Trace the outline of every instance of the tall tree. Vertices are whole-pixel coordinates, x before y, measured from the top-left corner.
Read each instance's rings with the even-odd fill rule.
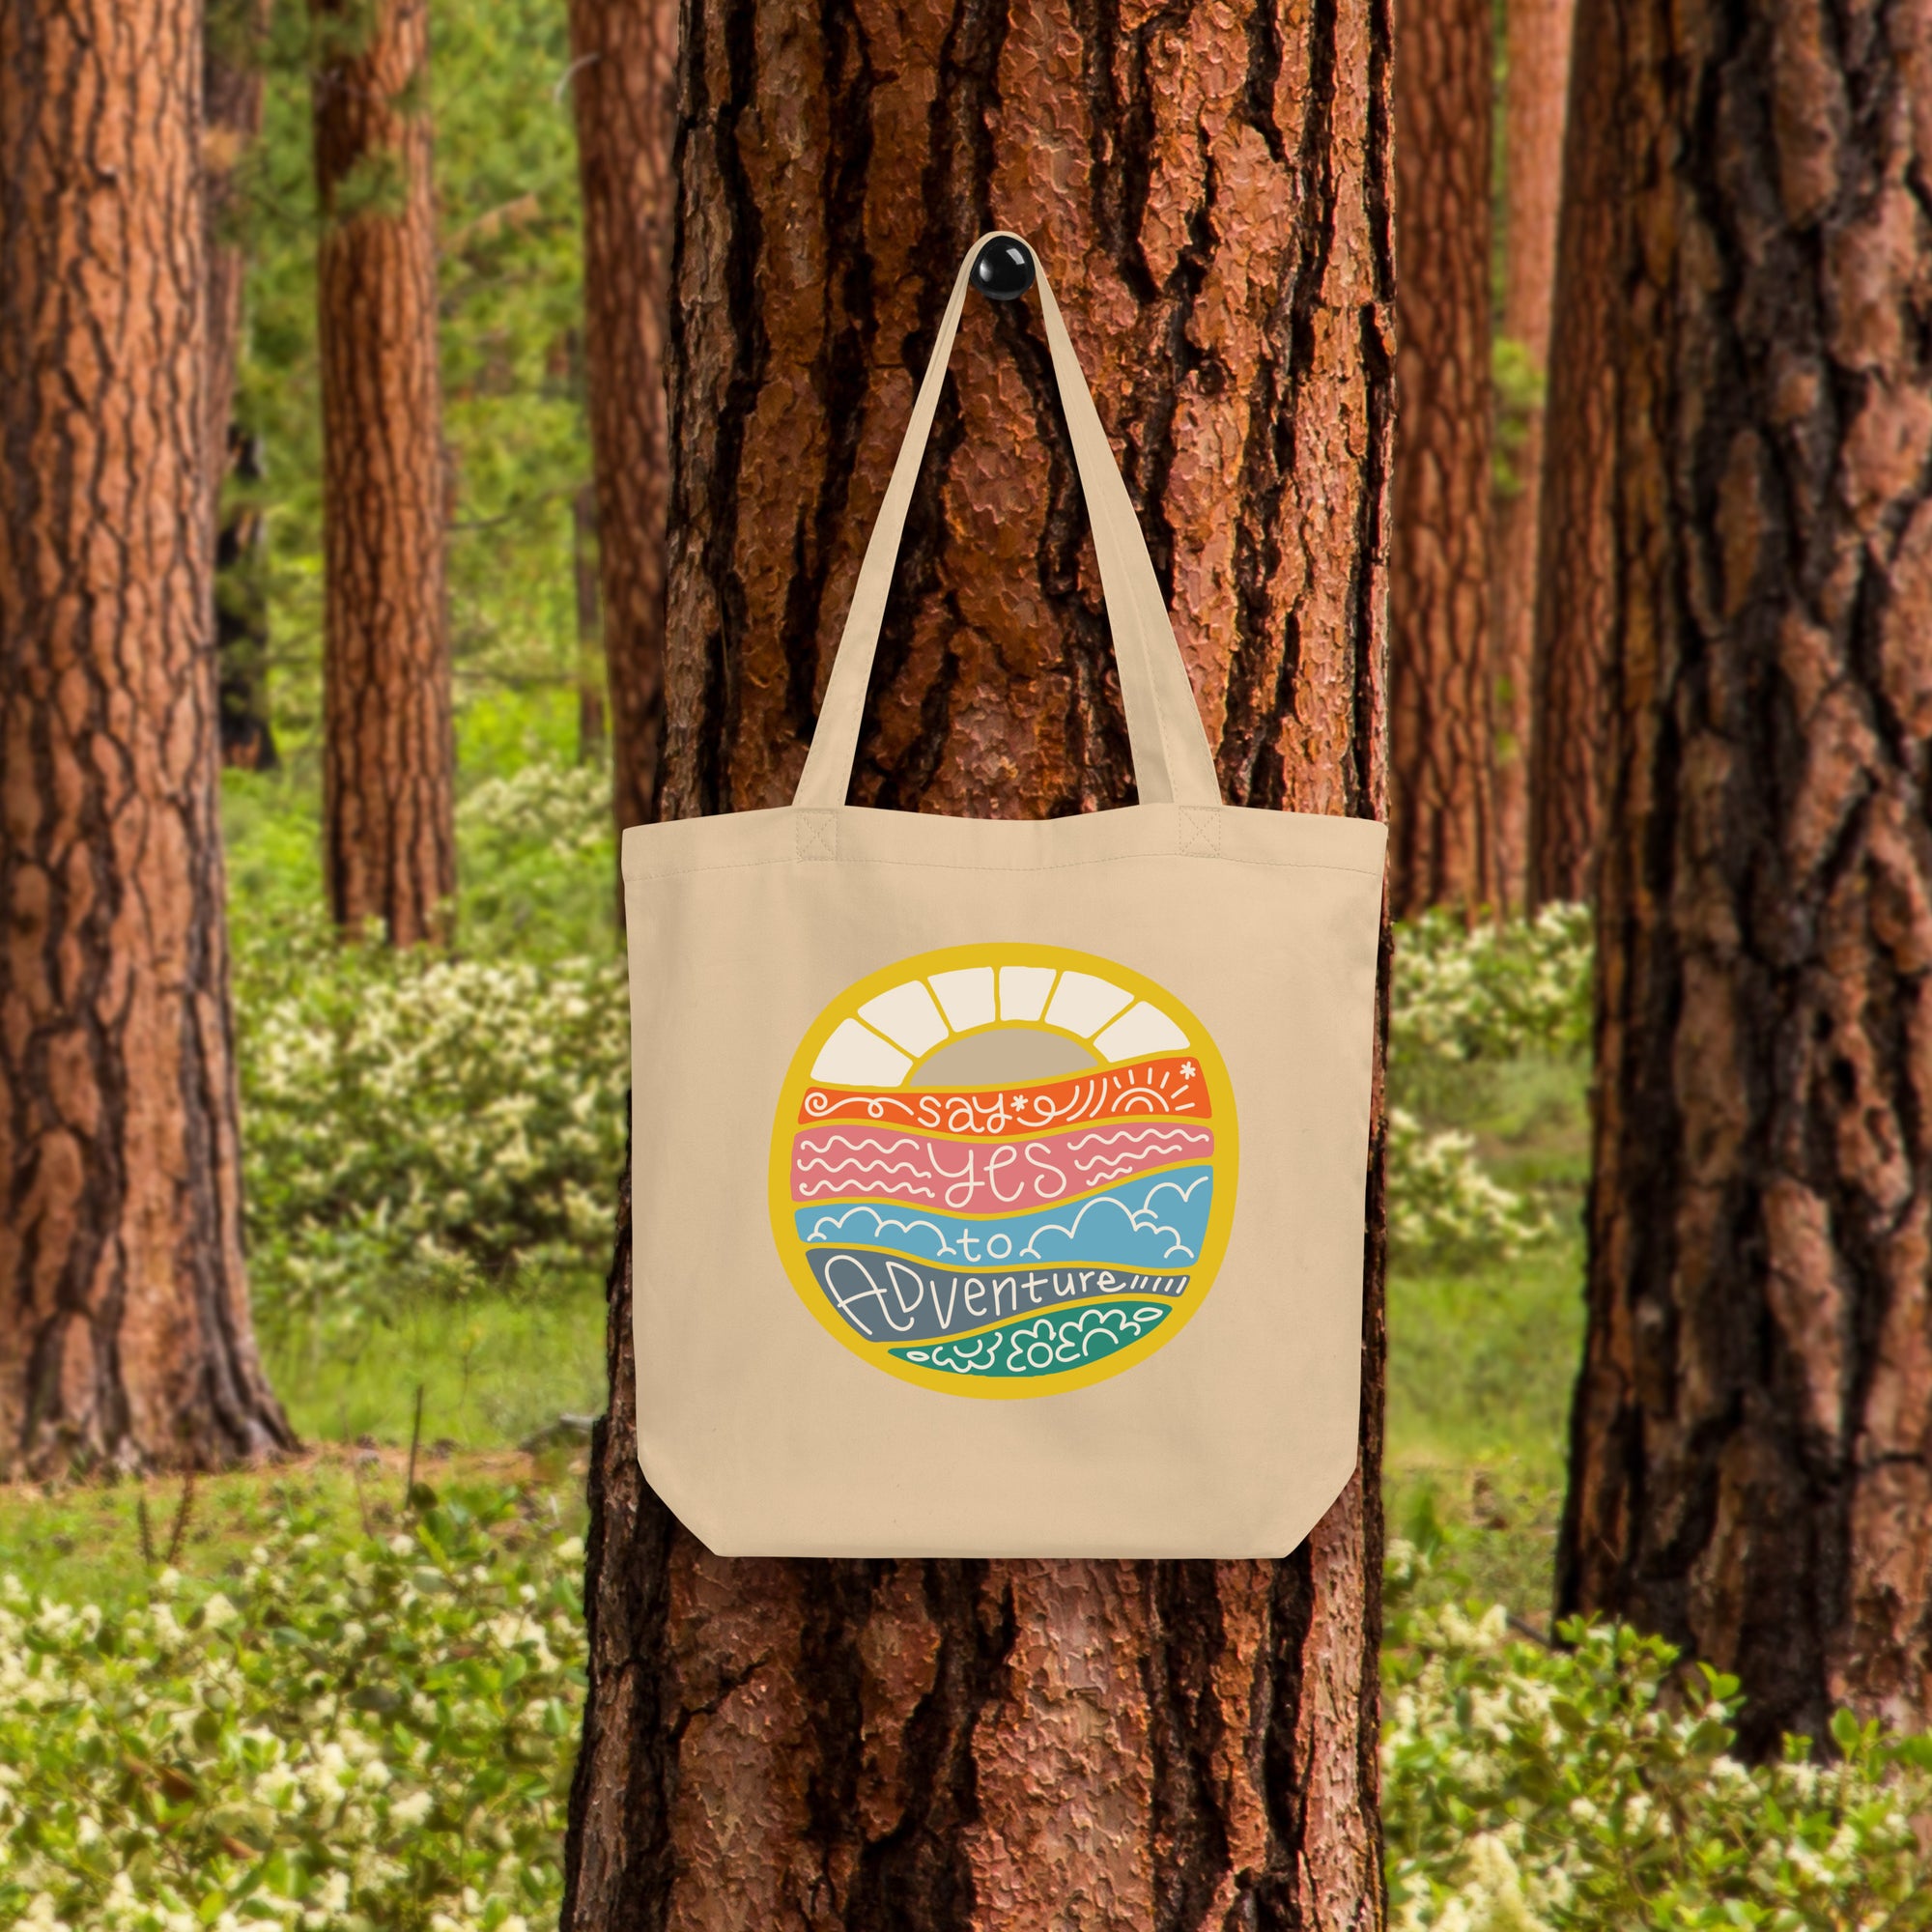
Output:
[[[206,279],[198,133],[202,87],[199,0],[26,0],[0,11],[0,1475],[219,1463],[286,1446],[293,1438],[262,1374],[250,1325],[241,1237],[237,1122],[219,817],[206,456]]]
[[[1592,892],[1605,762],[1605,665],[1611,626],[1614,556],[1611,518],[1615,377],[1609,331],[1625,213],[1616,173],[1616,109],[1621,40],[1616,0],[1576,0],[1538,517],[1530,709],[1528,872],[1530,903],[1588,897]]]
[[[436,242],[427,74],[428,0],[310,0],[316,27],[313,109],[316,172],[324,227],[317,265],[325,452],[325,837],[327,888],[335,919],[353,928],[378,918],[398,947],[441,935],[456,884],[450,661],[445,590],[445,501],[437,329]]]
[[[1506,79],[1503,94],[1503,269],[1498,349],[1506,355],[1509,381],[1499,401],[1502,438],[1491,540],[1495,743],[1495,814],[1498,880],[1503,902],[1520,907],[1527,900],[1530,759],[1538,538],[1544,436],[1543,393],[1549,355],[1565,115],[1574,0],[1506,0]]]
[[[208,0],[205,29],[202,155],[208,297],[206,330],[209,368],[206,441],[210,516],[216,530],[215,549],[220,741],[224,764],[267,770],[278,763],[267,695],[267,597],[261,575],[266,531],[260,507],[244,493],[262,477],[260,441],[235,424],[234,411],[245,266],[241,171],[262,129],[268,21],[267,0]],[[231,477],[244,488],[224,504],[224,487]]]
[[[1398,918],[1440,902],[1473,909],[1496,903],[1500,890],[1495,815],[1490,609],[1492,447],[1492,29],[1491,0],[1398,0],[1395,106],[1399,287],[1399,419],[1391,577],[1391,902]]]
[[[960,252],[996,222],[1038,238],[1152,544],[1231,800],[1363,815],[1383,810],[1385,487],[1392,411],[1388,16],[1372,3],[1158,16],[1129,35],[1084,12],[863,5],[815,15],[691,0],[679,66],[679,203],[669,373],[673,506],[661,806],[669,816],[784,804],[796,782],[862,552]],[[1377,1789],[1382,1221],[1378,1135],[1370,1180],[1360,1473],[1306,1544],[1281,1563],[720,1561],[701,1548],[641,1483],[635,1455],[627,1242],[611,1281],[611,1409],[595,1437],[588,1582],[592,1668],[567,1858],[569,1927],[665,1922],[694,1911],[751,1926],[1045,1929],[1090,1899],[1095,1923],[1375,1927],[1382,1923]],[[970,303],[886,621],[853,790],[867,805],[1012,817],[1116,805],[1132,797],[1128,753],[1085,523],[1036,309]]]
[[[1587,1352],[1575,1410],[1572,1490],[1560,1547],[1563,1605],[1615,1610],[1684,1642],[1745,1681],[1745,1742],[1766,1751],[1784,1728],[1820,1734],[1834,1704],[1920,1725],[1932,1715],[1932,35],[1921,11],[1886,7],[1845,22],[1806,0],[1757,0],[1713,12],[1647,0],[1622,9],[1614,180],[1630,210],[1630,243],[1615,262],[1615,546],[1622,575],[1610,651],[1612,745],[1600,877],[1600,1009]]]
[[[678,0],[570,0],[571,49],[584,225],[585,353],[595,477],[595,522],[616,823],[620,828],[653,818],[664,724],[664,649],[668,465],[666,373]],[[579,543],[586,535],[580,511]]]
[[[572,554],[578,649],[578,755],[581,763],[601,761],[608,742],[606,671],[603,660],[603,627],[594,483],[585,483],[572,497]]]
[[[211,503],[216,501],[231,460],[229,433],[235,386],[245,262],[238,232],[241,222],[239,169],[262,128],[267,12],[262,0],[207,0],[201,140],[208,295],[206,317],[209,373],[206,393],[208,423],[204,435]]]

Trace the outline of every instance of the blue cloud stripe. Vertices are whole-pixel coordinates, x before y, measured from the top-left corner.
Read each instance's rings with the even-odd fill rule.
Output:
[[[1130,1180],[1055,1207],[997,1218],[968,1219],[896,1202],[834,1203],[798,1208],[794,1219],[803,1243],[884,1248],[953,1267],[1074,1262],[1170,1272],[1189,1268],[1199,1257],[1206,1233],[1212,1189],[1212,1168],[1202,1164]]]

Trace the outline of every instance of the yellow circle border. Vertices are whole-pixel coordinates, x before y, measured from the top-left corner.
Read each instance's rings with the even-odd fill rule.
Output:
[[[1028,1400],[1091,1385],[1130,1369],[1173,1341],[1198,1313],[1217,1277],[1231,1230],[1238,1177],[1238,1135],[1232,1081],[1215,1041],[1192,1010],[1157,982],[1114,960],[1062,947],[997,941],[940,949],[899,959],[853,983],[829,1003],[807,1031],[795,1053],[778,1099],[770,1159],[768,1191],[774,1247],[789,1280],[811,1317],[845,1349],[900,1380],[942,1393],[983,1400]],[[1037,1378],[978,1378],[921,1367],[891,1355],[892,1343],[865,1341],[838,1317],[813,1275],[798,1236],[790,1184],[792,1148],[807,1089],[817,1084],[809,1075],[821,1048],[837,1026],[875,996],[912,980],[964,967],[1030,965],[1094,973],[1166,1012],[1188,1033],[1188,1053],[1199,1062],[1209,1099],[1215,1149],[1210,1160],[1215,1181],[1206,1234],[1184,1296],[1150,1333],[1094,1364]],[[984,1083],[985,1090],[1037,1083]]]

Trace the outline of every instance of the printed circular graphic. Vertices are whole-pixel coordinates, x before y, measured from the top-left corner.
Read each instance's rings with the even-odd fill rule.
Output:
[[[891,1376],[952,1395],[1013,1399],[1054,1394],[1121,1374],[1173,1340],[1206,1299],[1226,1245],[1236,1197],[1237,1142],[1234,1095],[1223,1060],[1200,1021],[1168,992],[1125,966],[1065,949],[1010,943],[952,948],[918,955],[867,977],[828,1005],[801,1040],[781,1094],[771,1150],[770,1201],[774,1236],[788,1276],[811,1315],[838,1342]]]

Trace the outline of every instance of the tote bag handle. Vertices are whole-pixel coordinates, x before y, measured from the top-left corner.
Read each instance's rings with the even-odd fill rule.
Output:
[[[1220,792],[1210,752],[1145,540],[1042,267],[1036,279],[1050,353],[1092,529],[1122,696],[1139,798],[1143,804],[1220,805]],[[1003,231],[980,238],[966,254],[942,319],[900,450],[867,546],[794,806],[821,809],[842,806],[847,794],[875,651],[904,526],[968,289],[971,267],[987,242],[1003,238]]]

